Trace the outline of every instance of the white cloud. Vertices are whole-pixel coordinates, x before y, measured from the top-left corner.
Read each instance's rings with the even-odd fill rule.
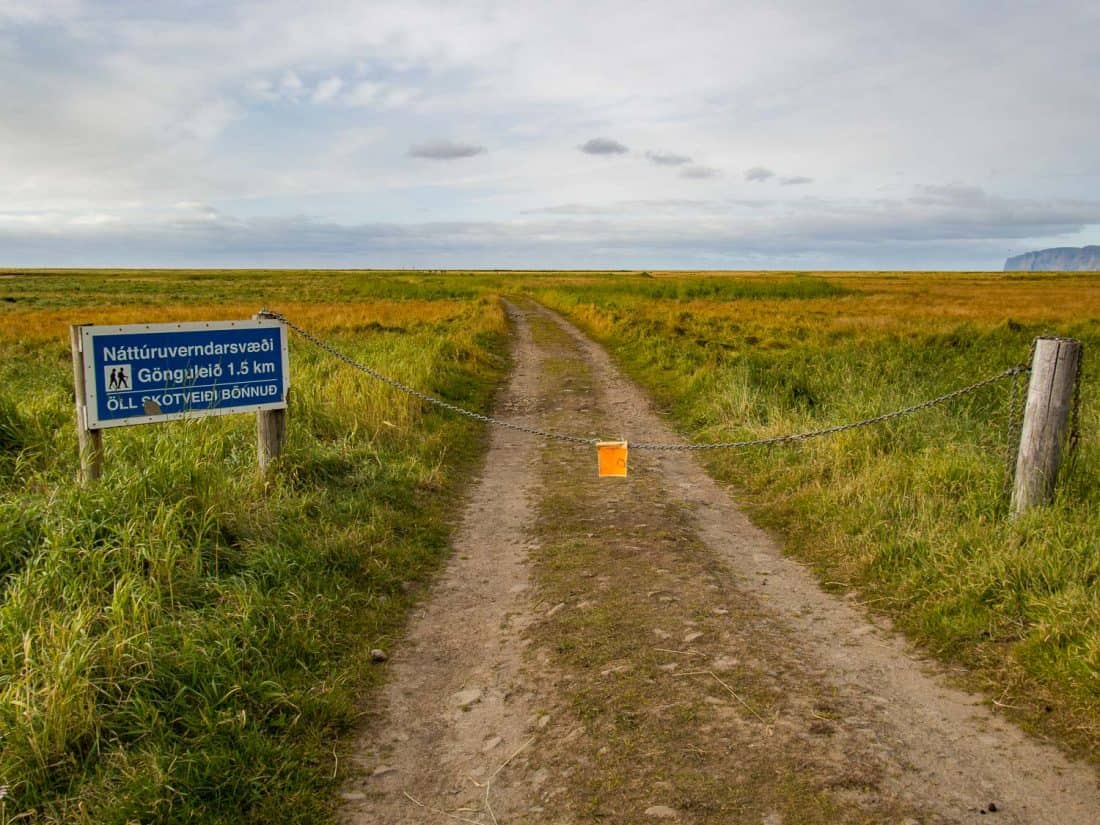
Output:
[[[186,134],[202,141],[209,141],[217,137],[235,120],[241,117],[243,113],[239,106],[229,101],[221,99],[217,99],[204,102],[198,105],[181,119],[179,126]]]
[[[246,96],[253,99],[261,101],[273,101],[278,99],[279,94],[270,80],[259,78],[254,78],[247,81],[244,85]]]
[[[53,216],[43,213],[0,213],[0,227],[24,227],[45,226],[55,222]]]
[[[69,221],[75,226],[101,226],[121,223],[122,218],[117,215],[98,213],[75,216]]]
[[[381,95],[380,100],[381,105],[388,109],[398,109],[404,107],[417,100],[420,96],[419,91],[411,88],[389,88]]]
[[[702,165],[693,164],[683,167],[680,171],[680,176],[687,179],[708,179],[717,177],[721,175],[721,171],[713,167]]]
[[[82,5],[80,0],[1,0],[0,5],[0,23],[6,22],[19,24],[36,23],[72,18]]]
[[[741,0],[689,0],[670,39],[668,8],[616,0],[455,4],[432,0],[331,0],[321,16],[290,0],[164,5],[0,0],[0,201],[9,215],[106,215],[138,201],[154,213],[181,201],[198,201],[245,217],[309,214],[342,226],[387,217],[400,224],[477,219],[495,227],[552,201],[591,209],[610,202],[669,202],[704,190],[731,203],[751,191],[775,197],[761,210],[802,229],[812,210],[799,198],[805,191],[883,231],[881,244],[899,244],[900,228],[870,209],[885,188],[917,237],[929,211],[944,210],[1000,223],[1016,238],[1022,226],[1003,204],[1029,201],[1081,216],[1065,204],[1089,201],[1100,186],[1100,157],[1093,149],[1100,113],[1092,103],[1100,56],[1095,47],[1095,11],[1083,3],[1055,0],[1045,6],[949,4],[931,16],[917,9],[846,0],[839,6],[800,0],[768,7]],[[431,135],[477,136],[493,148],[475,163],[409,163],[409,146]],[[690,156],[666,149],[642,153],[609,149],[617,162],[579,164],[576,147],[592,136],[627,135],[630,146],[690,147]],[[705,179],[692,168],[739,170],[764,157],[768,166],[747,182],[737,172]],[[1031,228],[1058,236],[1062,223],[1038,221]],[[817,223],[843,235],[846,225],[819,214]],[[913,185],[937,179],[960,183],[914,191]]]
[[[362,81],[357,84],[344,95],[344,100],[348,105],[355,106],[367,106],[377,102],[382,94],[383,88],[380,84],[369,81]]]
[[[678,212],[685,213],[711,212],[722,209],[720,203],[691,199],[651,199],[622,201],[603,204],[589,204],[569,203],[524,210],[523,214],[540,215],[579,216],[672,213]]]
[[[679,166],[692,163],[692,157],[671,152],[659,151],[646,151],[646,158],[658,165],[669,166]]]
[[[313,103],[323,103],[331,101],[340,91],[343,86],[343,82],[340,77],[335,75],[327,78],[318,83],[314,89],[312,96]]]
[[[300,99],[304,89],[304,84],[296,72],[289,70],[284,73],[279,85],[279,90],[280,96],[284,99],[294,102]]]
[[[173,265],[232,266],[561,266],[670,265],[674,262],[732,268],[760,265],[845,268],[845,261],[931,267],[944,266],[953,258],[964,265],[1000,267],[1000,249],[1030,238],[1072,235],[1088,224],[1100,221],[1100,202],[1052,201],[987,197],[980,208],[966,198],[929,203],[921,192],[892,199],[839,201],[805,197],[794,201],[696,200],[618,202],[599,205],[567,204],[532,211],[532,216],[495,221],[454,220],[411,223],[378,222],[343,224],[304,218],[243,218],[199,205],[179,216],[91,216],[86,221],[59,214],[0,215],[0,237],[12,265],[27,265],[44,250],[52,248],[57,260],[68,260],[85,249],[89,265],[146,265],[159,261]]]

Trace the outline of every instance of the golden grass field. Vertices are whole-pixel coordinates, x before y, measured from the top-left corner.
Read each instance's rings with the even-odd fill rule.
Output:
[[[687,437],[700,442],[766,436],[830,426],[912,404],[1020,363],[1036,334],[1074,335],[1085,341],[1081,450],[1052,507],[1010,521],[1005,494],[1008,383],[904,420],[801,445],[712,455],[708,470],[737,490],[754,515],[826,581],[885,613],[927,652],[964,668],[967,680],[1007,706],[1024,723],[1095,759],[1100,741],[1100,370],[1100,279],[1097,275],[1028,273],[156,272],[39,272],[0,278],[0,784],[0,824],[33,812],[36,822],[317,822],[329,815],[334,784],[330,741],[347,733],[376,676],[358,665],[364,652],[396,633],[416,591],[446,553],[450,513],[484,445],[484,430],[398,394],[292,337],[292,407],[287,449],[274,478],[256,477],[254,421],[239,415],[107,432],[107,474],[98,488],[77,488],[68,325],[247,318],[263,307],[274,309],[384,373],[474,410],[485,411],[507,368],[507,323],[497,296],[526,293],[563,312],[602,342]]]

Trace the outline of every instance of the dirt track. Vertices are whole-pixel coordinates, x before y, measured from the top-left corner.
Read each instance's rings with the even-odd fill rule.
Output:
[[[345,788],[341,819],[348,823],[651,821],[706,822],[924,822],[1093,823],[1100,803],[1096,773],[1025,735],[986,709],[981,698],[947,687],[941,673],[851,603],[823,592],[806,569],[783,557],[772,538],[752,526],[690,454],[632,454],[628,480],[596,480],[594,451],[538,442],[512,431],[495,430],[484,472],[471,491],[448,567],[393,656],[379,712],[370,719],[353,757],[364,773]],[[635,386],[618,375],[604,352],[555,315],[531,306],[511,309],[516,324],[515,372],[495,411],[502,417],[574,433],[676,441]]]

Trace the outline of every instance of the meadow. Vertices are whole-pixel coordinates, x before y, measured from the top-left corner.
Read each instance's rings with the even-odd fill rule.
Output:
[[[445,554],[454,508],[485,447],[483,428],[395,393],[293,336],[288,448],[269,478],[256,473],[254,419],[232,416],[106,432],[106,475],[100,484],[78,487],[68,324],[244,318],[266,305],[384,373],[472,409],[486,410],[508,367],[508,325],[497,295],[526,293],[567,315],[607,347],[687,438],[701,442],[769,436],[839,424],[920,401],[1023,362],[1036,334],[1071,334],[1086,342],[1080,447],[1052,506],[1011,521],[1005,486],[1009,381],[907,419],[791,446],[706,454],[708,467],[793,554],[815,567],[825,585],[887,615],[928,654],[942,659],[1025,724],[1095,758],[1100,731],[1100,415],[1094,354],[1100,344],[1100,278],[1076,274],[705,273],[119,272],[51,271],[0,276],[0,822],[324,822],[343,771],[334,746],[358,725],[380,676],[367,652],[388,646]]]
[[[829,427],[910,405],[1025,362],[1034,336],[1054,333],[1078,337],[1085,345],[1078,451],[1063,473],[1055,504],[1014,521],[1008,517],[1006,454],[1017,438],[1007,430],[1011,389],[1008,381],[918,415],[801,444],[706,454],[710,473],[733,487],[756,521],[778,535],[789,552],[813,566],[824,583],[890,618],[927,653],[959,666],[959,677],[1033,730],[1052,736],[1087,758],[1097,759],[1100,736],[1100,418],[1096,358],[1100,345],[1100,276],[1083,274],[879,273],[770,273],[699,277],[645,274],[606,279],[570,278],[533,287],[534,296],[570,317],[603,344],[634,379],[642,383],[687,438],[699,442],[751,439]]]
[[[484,409],[507,366],[506,323],[499,306],[467,287],[433,288],[384,274],[128,273],[44,274],[0,280],[0,785],[0,822],[319,822],[331,810],[339,767],[333,741],[355,727],[379,670],[370,664],[370,648],[390,648],[391,634],[445,553],[450,507],[480,454],[484,433],[464,419],[437,414],[292,338],[291,414],[286,452],[267,480],[256,473],[254,416],[227,416],[105,432],[106,470],[103,482],[83,489],[73,483],[77,465],[67,324],[249,317],[263,305],[277,307],[358,359],[457,403]]]

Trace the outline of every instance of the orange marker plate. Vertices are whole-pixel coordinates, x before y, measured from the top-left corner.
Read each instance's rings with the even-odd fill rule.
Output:
[[[626,441],[614,441],[610,442],[597,442],[598,464],[598,477],[627,477],[627,469],[628,446]]]

